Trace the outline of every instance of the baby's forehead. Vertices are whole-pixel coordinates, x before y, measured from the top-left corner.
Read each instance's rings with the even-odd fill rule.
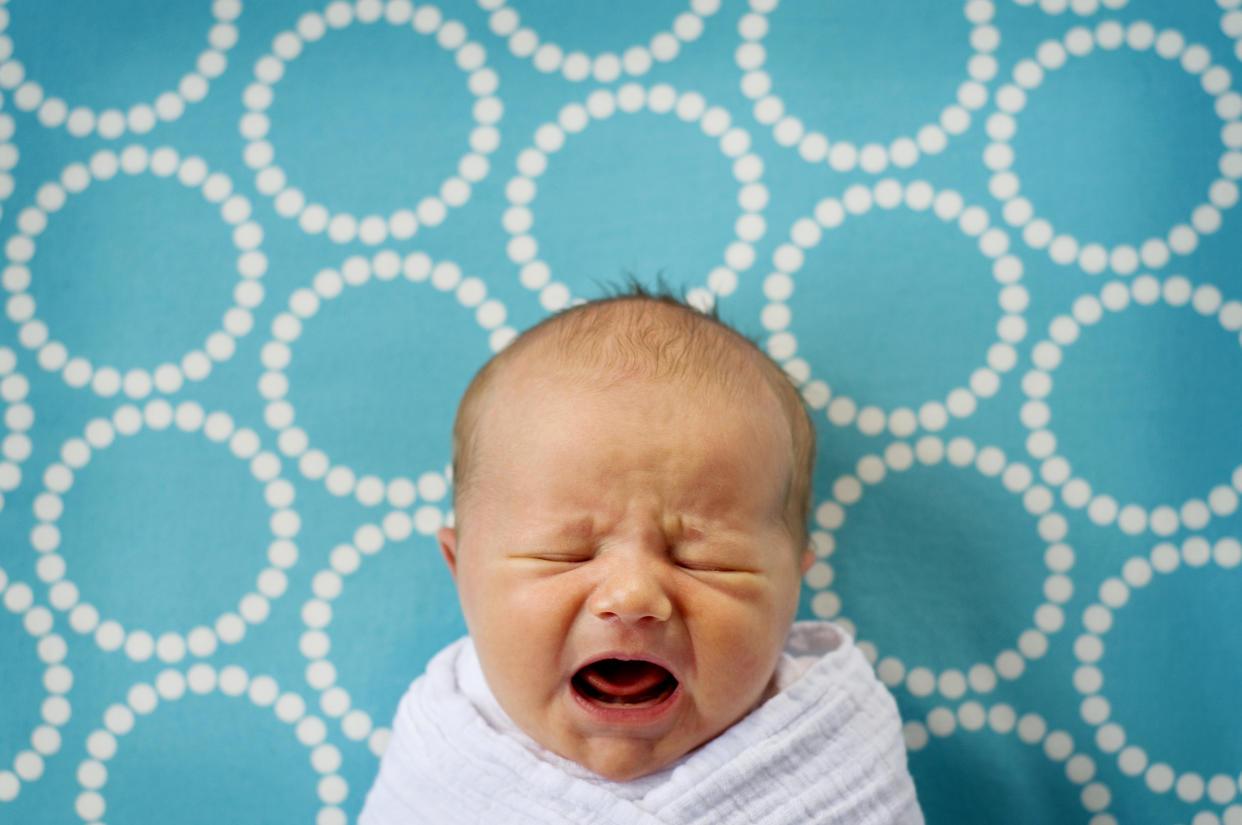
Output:
[[[670,392],[707,387],[736,390],[738,404],[751,403],[765,386],[761,355],[750,342],[728,328],[707,319],[697,319],[694,328],[668,321],[652,325],[651,320],[624,316],[588,326],[567,323],[540,330],[519,343],[499,361],[496,379],[509,377],[514,383],[589,389],[639,381],[662,383]]]
[[[658,418],[662,426],[717,429],[727,420],[738,415],[783,418],[778,397],[760,374],[741,365],[726,365],[718,361],[702,365],[700,370],[656,371],[648,364],[629,361],[618,363],[584,361],[547,351],[524,353],[521,361],[507,366],[505,371],[496,377],[485,417],[498,416],[513,417],[547,405],[552,398],[590,398],[603,393],[633,410],[634,416]],[[575,406],[568,402],[575,419],[597,418],[601,408],[588,404]],[[709,409],[715,414],[707,417],[676,414]]]

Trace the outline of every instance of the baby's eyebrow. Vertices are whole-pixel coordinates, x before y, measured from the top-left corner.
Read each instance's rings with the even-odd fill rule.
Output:
[[[567,520],[559,523],[553,532],[553,536],[559,539],[580,540],[584,541],[589,539],[594,535],[595,529],[594,520],[589,516],[583,516],[578,518]]]

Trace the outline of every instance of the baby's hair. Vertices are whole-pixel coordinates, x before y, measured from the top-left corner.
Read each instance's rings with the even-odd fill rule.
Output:
[[[815,446],[815,430],[799,393],[783,369],[752,341],[721,320],[716,312],[699,310],[661,282],[654,291],[632,279],[622,287],[612,289],[603,297],[577,304],[552,315],[520,334],[477,372],[460,400],[453,431],[454,504],[458,511],[469,493],[472,463],[484,399],[504,368],[534,346],[547,347],[565,368],[597,380],[602,367],[617,381],[638,377],[714,386],[732,394],[755,390],[757,378],[774,393],[784,413],[791,436],[791,472],[786,493],[785,520],[790,534],[800,549],[806,546]]]

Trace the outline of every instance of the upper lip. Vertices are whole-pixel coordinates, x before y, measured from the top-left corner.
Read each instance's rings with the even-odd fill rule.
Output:
[[[677,671],[671,663],[659,656],[651,654],[645,651],[609,651],[597,655],[593,655],[579,663],[573,670],[574,676],[586,668],[601,661],[611,660],[648,662],[664,669],[675,679],[680,682],[680,678]]]

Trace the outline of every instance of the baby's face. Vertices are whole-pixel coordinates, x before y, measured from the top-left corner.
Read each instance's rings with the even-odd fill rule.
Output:
[[[570,389],[544,381],[517,390],[513,381],[495,389],[484,417],[472,472],[472,487],[456,533],[447,528],[439,535],[485,675],[499,703],[516,724],[541,745],[610,779],[624,781],[658,770],[730,727],[755,706],[768,685],[796,610],[805,555],[795,547],[782,521],[790,458],[789,436],[778,403],[766,393],[744,402],[707,389],[688,392],[668,383],[629,383],[614,389]]]

